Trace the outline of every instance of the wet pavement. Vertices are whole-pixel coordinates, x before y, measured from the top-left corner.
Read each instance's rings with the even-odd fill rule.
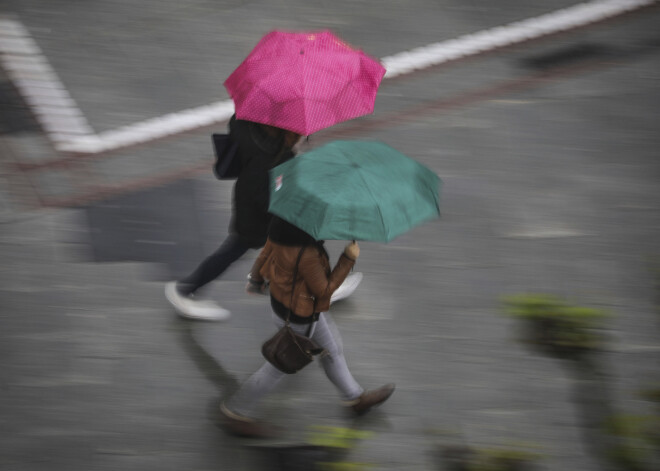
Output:
[[[231,182],[218,182],[211,174],[210,130],[204,129],[116,152],[31,169],[16,164],[63,160],[29,117],[2,74],[2,98],[15,118],[1,120],[0,305],[1,468],[14,470],[131,469],[249,470],[294,469],[293,459],[352,463],[356,469],[442,470],[435,455],[439,444],[516,448],[540,454],[539,469],[600,471],[584,444],[570,377],[558,361],[538,355],[517,342],[516,323],[502,314],[501,296],[529,292],[555,293],[575,303],[609,310],[607,361],[617,409],[626,414],[648,414],[652,407],[636,393],[657,380],[660,351],[655,267],[660,255],[660,170],[656,111],[660,108],[660,36],[656,33],[660,10],[653,8],[609,22],[382,83],[374,115],[311,136],[310,148],[334,138],[379,139],[434,169],[443,180],[442,219],[422,226],[388,244],[364,243],[356,269],[366,275],[355,295],[331,308],[353,373],[366,388],[396,381],[398,389],[385,406],[358,420],[346,415],[321,370],[315,365],[283,382],[261,407],[262,416],[285,429],[281,440],[261,444],[228,436],[217,425],[217,404],[262,363],[259,346],[272,330],[266,299],[243,294],[245,275],[257,253],[251,252],[205,292],[233,313],[225,323],[194,323],[177,318],[163,297],[163,282],[187,272],[222,241],[230,215]],[[203,1],[122,3],[6,0],[0,14],[18,18],[26,25],[97,132],[227,97],[220,84],[266,30],[332,27],[341,37],[379,57],[569,6],[572,2],[495,2],[467,7],[460,2],[362,2],[357,12],[352,2],[222,2],[220,6]],[[323,457],[321,449],[285,449],[327,441],[340,433],[349,444],[338,454]],[[343,243],[330,241],[331,257],[339,256]]]

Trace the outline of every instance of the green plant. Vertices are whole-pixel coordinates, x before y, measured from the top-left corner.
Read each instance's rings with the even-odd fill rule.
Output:
[[[455,471],[524,471],[531,470],[533,465],[541,457],[538,454],[516,449],[498,448],[479,449],[461,445],[456,445],[452,446],[443,446],[441,456],[444,462],[444,469]]]
[[[546,353],[563,358],[577,359],[586,353],[599,348],[602,344],[604,339],[602,333],[597,330],[601,321],[607,314],[602,310],[586,307],[569,305],[558,297],[542,294],[523,294],[504,297],[503,302],[509,315],[524,320],[526,329],[526,336],[522,340],[535,346]]]
[[[545,353],[561,358],[572,360],[570,370],[579,379],[574,382],[575,400],[580,409],[584,427],[587,432],[586,439],[593,454],[613,469],[631,471],[645,471],[656,469],[660,455],[660,416],[617,415],[608,388],[606,364],[597,354],[606,339],[600,330],[601,322],[607,315],[603,310],[570,305],[558,297],[542,294],[525,294],[502,298],[509,315],[523,320],[527,335],[522,340],[539,348]],[[641,392],[643,397],[660,405],[660,388],[656,387]],[[484,467],[478,471],[495,471],[500,469]]]
[[[311,427],[309,434],[308,442],[312,445],[335,450],[337,461],[325,461],[316,463],[318,469],[325,471],[364,471],[375,468],[373,464],[367,463],[343,461],[338,461],[341,456],[345,458],[348,451],[356,447],[358,441],[370,438],[375,433],[368,431],[358,430],[350,428],[317,425]]]
[[[358,440],[363,440],[373,436],[373,432],[341,427],[323,426],[317,425],[311,427],[308,442],[313,445],[334,448],[348,449],[353,448]]]
[[[521,471],[529,469],[534,462],[540,457],[535,454],[519,450],[505,449],[484,449],[478,451],[476,459],[468,468],[471,471]]]
[[[652,456],[654,445],[657,445],[657,438],[653,431],[658,429],[660,418],[656,416],[622,415],[608,417],[604,424],[605,432],[619,439],[617,445],[608,450],[609,457],[612,461],[621,465],[630,470],[647,470],[645,463],[648,463]]]
[[[655,387],[649,388],[640,391],[639,395],[643,398],[651,402],[655,402],[657,406],[660,406],[660,387]]]

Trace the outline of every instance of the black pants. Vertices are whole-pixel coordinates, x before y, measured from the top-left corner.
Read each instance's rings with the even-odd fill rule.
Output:
[[[202,262],[195,271],[178,282],[177,287],[180,293],[184,295],[192,294],[200,288],[219,277],[229,266],[247,252],[251,247],[244,240],[241,236],[235,233],[231,233],[216,251]]]

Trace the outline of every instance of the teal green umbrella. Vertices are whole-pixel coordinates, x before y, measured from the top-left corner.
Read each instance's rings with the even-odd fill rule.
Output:
[[[352,240],[389,241],[421,223],[439,217],[439,190],[441,182],[437,175],[428,168],[381,142],[349,141],[334,141],[281,164],[270,171],[270,212],[297,226],[318,240]]]

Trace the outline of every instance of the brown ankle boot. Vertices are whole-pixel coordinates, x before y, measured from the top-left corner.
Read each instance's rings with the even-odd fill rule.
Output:
[[[228,432],[239,437],[254,438],[274,438],[277,434],[277,430],[273,427],[265,423],[239,415],[229,410],[223,402],[220,408],[222,419],[222,427]]]
[[[395,389],[395,385],[390,383],[374,390],[366,391],[352,404],[350,406],[353,412],[358,415],[362,415],[368,411],[373,407],[380,405],[384,402],[391,396]]]

